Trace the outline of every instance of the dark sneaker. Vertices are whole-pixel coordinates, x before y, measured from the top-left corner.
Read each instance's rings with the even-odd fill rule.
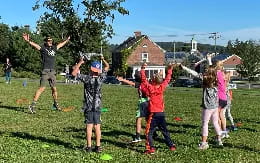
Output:
[[[132,143],[137,143],[142,141],[143,140],[139,137],[135,137],[132,141]]]
[[[33,114],[37,112],[35,110],[36,106],[32,104],[31,105],[30,104],[28,108],[30,113]]]
[[[232,131],[237,131],[239,129],[235,126],[231,126]]]
[[[170,151],[175,151],[176,150],[176,146],[174,145],[170,147]]]
[[[155,154],[155,148],[151,148],[150,150],[147,150],[143,153],[146,154]]]
[[[100,153],[102,152],[102,148],[100,146],[96,146],[95,148],[95,152]]]
[[[89,153],[92,152],[92,148],[90,147],[85,146],[83,149],[85,151]]]
[[[56,102],[54,102],[53,107],[54,111],[55,110],[61,111],[63,109],[60,108],[58,103]]]

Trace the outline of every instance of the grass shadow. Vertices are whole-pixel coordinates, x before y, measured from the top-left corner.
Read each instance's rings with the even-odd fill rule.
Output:
[[[28,112],[24,111],[28,109],[24,107],[7,106],[5,105],[0,105],[0,109],[1,108],[12,110],[21,112],[26,113]]]
[[[72,138],[85,139],[86,138],[85,133],[85,128],[81,128],[71,127],[67,127],[69,128],[66,128],[65,127],[64,132],[71,133],[71,135],[74,137]]]
[[[224,147],[232,148],[236,148],[242,150],[243,150],[251,152],[255,152],[260,154],[260,149],[251,148],[251,147],[240,144],[241,145],[235,145],[228,143],[224,143]]]
[[[39,136],[35,136],[28,133],[22,132],[11,132],[11,136],[24,139],[31,140],[38,140],[42,142],[47,143],[64,146],[66,148],[72,149],[76,149],[80,147],[75,147],[73,144],[62,141],[58,139],[47,138],[45,137]]]
[[[186,124],[180,124],[172,123],[168,123],[166,124],[174,127],[179,127],[189,129],[196,129],[200,127],[196,125]]]

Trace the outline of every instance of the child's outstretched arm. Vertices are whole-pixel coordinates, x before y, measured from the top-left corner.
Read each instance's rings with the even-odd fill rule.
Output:
[[[78,73],[80,69],[79,70],[80,66],[84,63],[84,61],[82,57],[80,61],[79,62],[79,63],[74,66],[73,65],[73,70],[71,74],[74,76],[77,76]]]
[[[104,62],[105,66],[104,70],[107,72],[108,72],[109,68],[109,64],[107,62],[104,58],[105,57],[101,56],[101,60]]]
[[[118,75],[117,79],[120,81],[132,86],[135,86],[135,83],[133,82],[123,78],[124,77],[119,77]]]
[[[140,74],[141,76],[141,83],[142,83],[148,88],[149,87],[149,83],[146,79],[145,69],[147,65],[148,64],[144,63],[141,68]]]
[[[170,81],[171,79],[173,69],[177,67],[177,64],[169,64],[168,67],[167,74],[162,84],[162,85],[165,89],[166,87]]]
[[[182,69],[184,70],[190,74],[196,77],[199,77],[200,79],[200,74],[193,70],[183,65],[181,65]]]

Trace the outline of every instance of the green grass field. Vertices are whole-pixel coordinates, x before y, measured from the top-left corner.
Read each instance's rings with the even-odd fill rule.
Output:
[[[211,124],[209,138],[210,148],[204,152],[197,149],[200,139],[200,135],[201,121],[200,123],[201,111],[200,105],[202,90],[195,88],[168,88],[165,94],[165,110],[167,118],[168,126],[172,138],[177,145],[177,151],[173,152],[169,151],[162,138],[161,134],[159,134],[160,138],[154,142],[157,149],[155,155],[143,155],[145,147],[144,142],[136,144],[129,144],[135,131],[135,114],[137,103],[137,93],[135,88],[125,86],[103,85],[103,106],[108,108],[108,112],[102,113],[102,141],[103,153],[99,154],[95,153],[87,153],[82,150],[85,143],[85,139],[83,117],[81,110],[83,95],[83,85],[72,85],[58,84],[59,102],[62,107],[74,106],[76,108],[68,112],[60,112],[52,110],[52,102],[51,92],[49,88],[43,93],[37,104],[37,114],[28,114],[28,103],[27,98],[30,102],[39,84],[38,82],[28,82],[26,87],[22,87],[22,80],[14,80],[11,85],[5,84],[1,78],[0,87],[0,162],[103,162],[100,158],[103,154],[108,154],[112,156],[111,162],[260,162],[260,99],[260,90],[234,90],[233,95],[232,114],[236,122],[242,122],[239,130],[230,133],[231,138],[224,140],[224,148],[218,148],[214,146],[214,131]],[[173,117],[181,117],[183,121],[175,121]],[[20,100],[20,105],[18,99],[26,99]]]

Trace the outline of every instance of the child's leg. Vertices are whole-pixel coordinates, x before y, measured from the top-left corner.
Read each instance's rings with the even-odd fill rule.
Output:
[[[138,117],[137,119],[136,117],[136,137],[140,137],[141,129],[142,121],[142,117]]]
[[[211,116],[214,110],[212,109],[202,109],[202,142],[206,142],[207,141],[208,133],[208,124]]]
[[[151,113],[148,118],[146,126],[146,150],[151,150],[149,149],[154,148],[153,143],[153,137],[152,139],[153,134],[156,129],[157,126],[156,121],[154,118],[154,114],[152,113]]]
[[[233,118],[231,114],[231,106],[229,103],[226,109],[226,116],[230,121],[231,125],[234,126],[234,122]]]
[[[171,139],[170,136],[170,134],[167,128],[165,117],[166,116],[161,116],[159,120],[158,121],[159,126],[158,126],[162,133],[164,137],[166,143],[169,147],[173,147],[174,145],[174,144]]]
[[[102,126],[100,124],[96,124],[95,126],[94,124],[96,138],[96,146],[98,146],[98,147],[102,144],[100,143],[101,137],[101,130],[100,126]]]
[[[92,137],[93,124],[87,124],[86,127],[86,136],[87,144],[86,142],[87,146],[87,147],[91,147],[92,145],[91,141]]]
[[[217,136],[218,137],[220,138],[221,133],[221,129],[218,122],[219,117],[218,116],[218,109],[217,108],[215,109],[214,110],[211,117],[212,122]]]
[[[219,117],[220,121],[219,119],[219,124],[222,130],[222,131],[226,131],[226,121],[224,113],[225,110],[222,108],[217,109],[219,110]]]

